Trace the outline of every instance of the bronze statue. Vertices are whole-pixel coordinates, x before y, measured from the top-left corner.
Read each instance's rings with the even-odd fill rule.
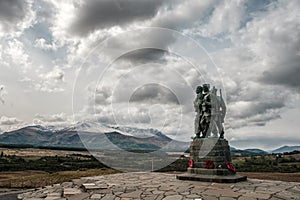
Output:
[[[194,102],[195,112],[196,112],[195,123],[195,130],[196,138],[199,138],[202,132],[201,139],[209,136],[218,137],[218,133],[220,138],[224,139],[224,129],[223,125],[226,112],[226,106],[222,96],[221,89],[220,92],[220,96],[217,95],[217,90],[214,86],[210,91],[210,84],[203,84],[203,86],[197,86],[196,91],[197,96]]]

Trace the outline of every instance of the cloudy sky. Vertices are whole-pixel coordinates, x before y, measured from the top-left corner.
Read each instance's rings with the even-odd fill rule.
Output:
[[[30,124],[65,126],[78,121],[95,120],[103,123],[151,128],[158,129],[175,139],[188,141],[193,134],[194,112],[192,104],[195,86],[207,82],[221,89],[226,100],[228,109],[226,120],[226,137],[233,146],[240,148],[259,148],[270,149],[285,145],[300,145],[299,127],[300,105],[299,101],[300,85],[300,2],[296,0],[283,1],[255,0],[234,0],[186,1],[176,0],[150,1],[131,0],[127,1],[113,0],[65,0],[0,0],[0,133]]]

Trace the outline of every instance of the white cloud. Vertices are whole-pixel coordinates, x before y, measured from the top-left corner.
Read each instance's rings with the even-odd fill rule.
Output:
[[[16,125],[22,123],[22,121],[14,117],[1,116],[0,121],[0,125],[4,125],[9,126]]]
[[[247,1],[237,0],[226,0],[228,1],[224,1],[218,5],[217,5],[209,19],[208,23],[203,25],[199,31],[203,36],[209,37],[213,37],[219,34],[230,33],[236,33],[239,29],[241,25],[241,23],[245,20],[246,6],[247,5],[245,5]]]
[[[27,72],[31,67],[31,60],[29,56],[26,52],[24,48],[24,44],[20,41],[17,39],[11,39],[13,40],[9,40],[6,45],[2,47],[4,53],[2,54],[5,63],[7,63],[8,67],[12,67],[18,69],[22,72]]]
[[[64,80],[64,75],[65,75],[64,71],[63,71],[57,66],[55,66],[52,71],[49,71],[49,72],[45,74],[41,74],[40,77],[44,79],[49,80],[56,82],[63,82]]]
[[[53,126],[62,126],[60,127],[68,126],[72,124],[72,120],[70,116],[68,116],[64,113],[56,113],[58,114],[46,115],[36,114],[34,120],[33,118],[33,123],[38,125]]]
[[[44,50],[53,50],[53,51],[57,50],[57,45],[55,43],[51,43],[53,44],[47,42],[44,38],[40,38],[36,40],[35,41],[35,45],[33,46],[40,48]]]
[[[3,115],[0,118],[0,133],[5,131],[9,131],[17,129],[22,127],[26,124],[25,123],[24,121],[19,119],[15,117],[10,117]]]
[[[41,81],[37,82],[34,87],[35,87],[36,90],[46,92],[62,92],[65,90],[64,87],[65,81],[64,83],[65,72],[57,66],[55,66],[52,70],[46,73],[40,74],[39,77]]]
[[[255,18],[250,22],[247,25],[244,29],[240,31],[240,40],[235,41],[241,43],[252,52],[260,67],[264,69],[264,73],[261,76],[261,80],[269,84],[276,84],[295,87],[300,91],[300,83],[298,75],[300,72],[300,29],[300,15],[299,17],[300,2],[296,0],[292,1],[279,1],[271,7],[269,9],[267,13],[263,13]]]
[[[299,98],[299,94],[295,93],[294,87],[298,87],[298,70],[300,70],[299,59],[299,33],[299,23],[297,11],[300,8],[299,1],[278,1],[270,5],[266,11],[260,11],[253,15],[250,21],[240,29],[227,30],[227,26],[217,31],[216,34],[223,34],[232,40],[229,47],[214,52],[212,56],[222,72],[228,99],[228,104],[227,127],[235,128],[259,126],[263,126],[268,122],[278,119],[286,109],[287,106],[296,105],[294,100]],[[235,11],[234,14],[244,13],[244,7],[239,7],[240,11]],[[236,9],[234,5],[231,9]],[[231,26],[236,23],[230,23]],[[226,18],[221,19],[226,21]],[[218,8],[214,11],[217,12]],[[209,29],[214,31],[215,29]]]
[[[199,23],[203,21],[206,16],[212,11],[214,7],[218,2],[218,0],[206,1],[190,0],[192,1],[179,1],[181,2],[172,6],[172,9],[168,8],[171,6],[161,8],[158,13],[151,21],[150,26],[158,27],[171,28],[169,29],[181,30],[185,28],[191,28],[195,23]]]
[[[65,1],[51,0],[51,4],[53,5],[52,12],[54,12],[53,16],[52,25],[52,30],[54,37],[58,38],[62,38],[62,40],[67,40],[71,35],[68,34],[68,27],[74,20],[76,16],[76,12],[79,6],[83,4],[83,1],[77,1],[69,0]]]

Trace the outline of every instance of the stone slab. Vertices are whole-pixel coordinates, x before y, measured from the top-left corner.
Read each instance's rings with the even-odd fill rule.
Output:
[[[83,187],[85,191],[92,190],[100,189],[100,187],[94,183],[85,183],[81,185],[83,186],[81,187]]]
[[[78,194],[83,192],[79,189],[75,188],[65,188],[63,192],[64,197],[65,196],[68,196]]]
[[[88,198],[89,198],[89,194],[87,193],[82,193],[74,195],[73,195],[69,197],[68,196],[68,200],[84,200]]]

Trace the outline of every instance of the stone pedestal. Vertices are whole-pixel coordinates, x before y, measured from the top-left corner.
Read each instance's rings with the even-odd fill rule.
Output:
[[[177,179],[184,180],[191,180],[211,182],[228,183],[238,182],[240,181],[244,181],[248,178],[245,176],[239,176],[234,172],[227,169],[226,162],[232,163],[231,162],[230,148],[227,140],[223,139],[215,138],[197,138],[193,140],[193,141],[190,147],[190,159],[192,159],[194,163],[193,167],[187,169],[187,173],[177,176]],[[204,165],[208,161],[213,161],[214,165],[213,169],[209,169]]]

